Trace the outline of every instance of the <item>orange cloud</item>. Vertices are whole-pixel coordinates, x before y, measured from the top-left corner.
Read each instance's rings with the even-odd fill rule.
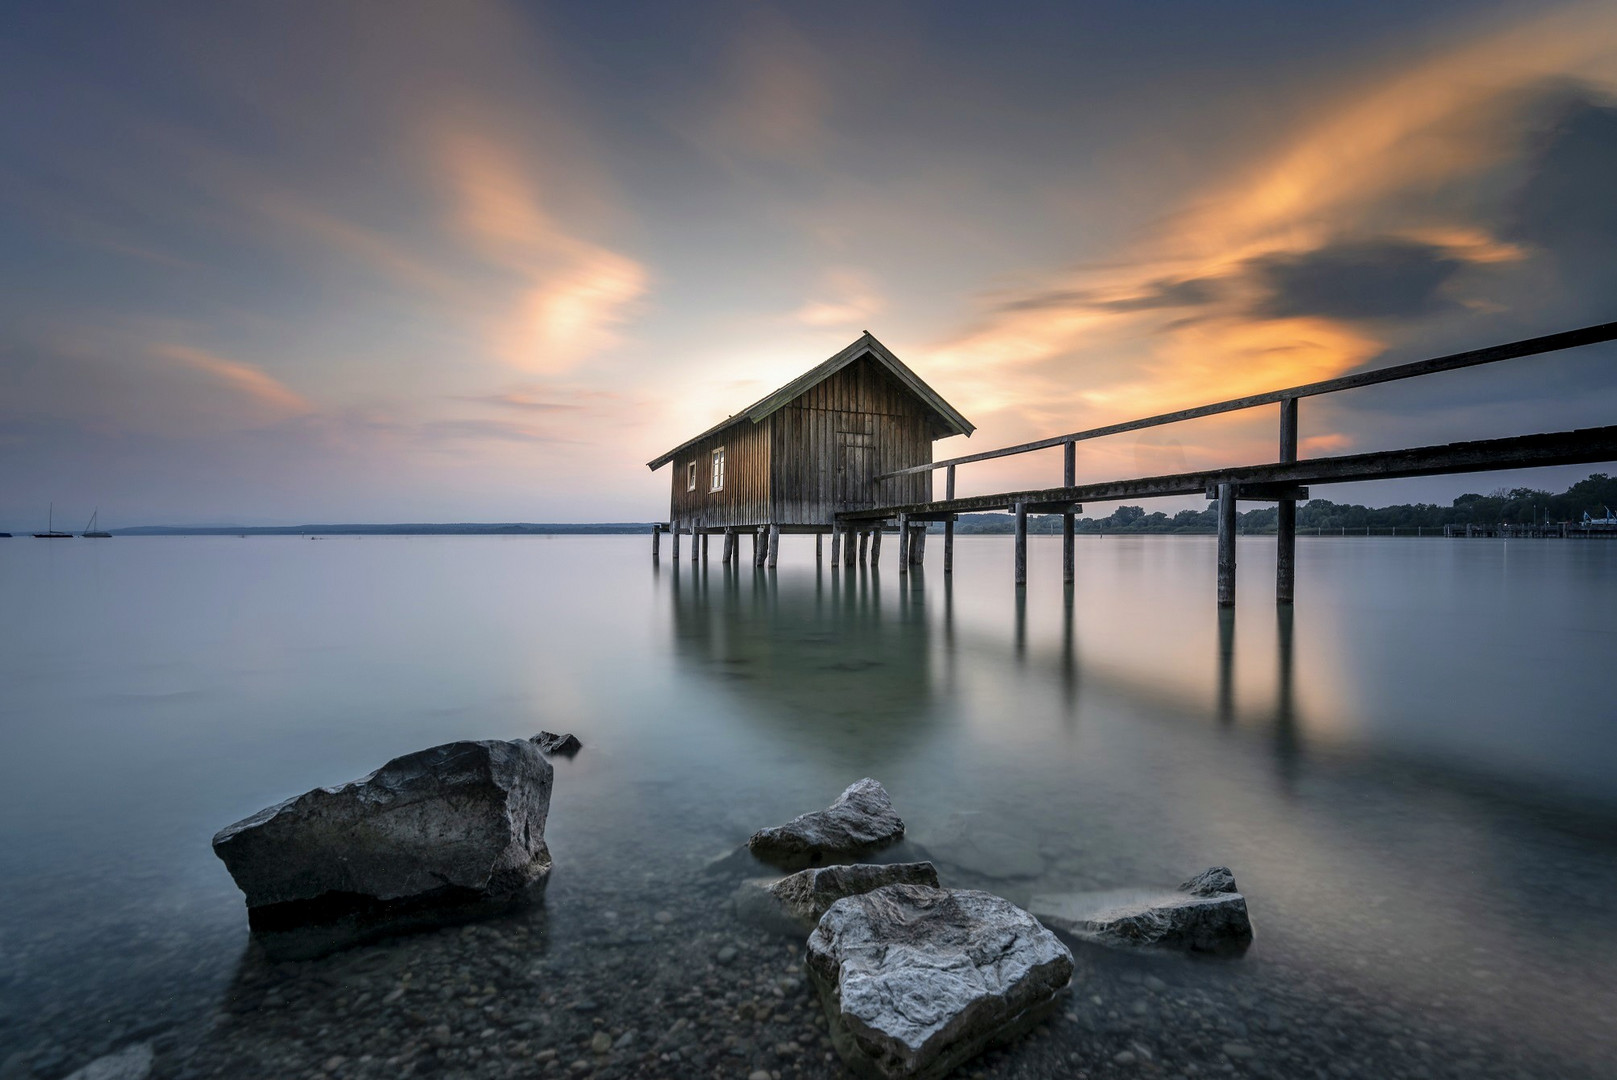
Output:
[[[819,328],[844,328],[861,329],[860,324],[885,309],[885,301],[864,272],[852,269],[842,269],[826,273],[824,283],[824,296],[808,301],[794,313],[793,318],[803,325]]]
[[[177,344],[157,344],[148,349],[153,355],[176,362],[205,373],[269,410],[289,416],[301,415],[314,411],[311,402],[253,365],[219,356],[204,350]]]
[[[1496,310],[1495,300],[1466,294],[1464,274],[1473,268],[1505,266],[1530,254],[1477,221],[1473,204],[1450,196],[1456,185],[1499,185],[1524,157],[1522,109],[1558,82],[1596,90],[1617,87],[1617,7],[1578,5],[1466,43],[1389,78],[1382,74],[1343,89],[1338,101],[1267,158],[1216,183],[1158,228],[1102,264],[1053,276],[1014,295],[999,295],[979,322],[918,358],[978,413],[1049,419],[1050,427],[1017,438],[1070,430],[1339,375],[1373,360],[1399,339],[1400,322],[1422,312],[1421,305],[1392,296],[1381,313],[1334,311],[1328,291],[1316,310],[1274,291],[1288,281],[1317,301],[1322,274],[1375,250],[1424,261],[1429,309]]]
[[[571,368],[590,355],[615,346],[633,304],[645,294],[650,278],[640,262],[570,234],[545,211],[534,185],[514,158],[489,140],[459,130],[440,138],[440,163],[450,182],[456,199],[453,222],[464,240],[518,278],[515,294],[489,332],[493,352],[511,365],[533,371],[554,372]]]

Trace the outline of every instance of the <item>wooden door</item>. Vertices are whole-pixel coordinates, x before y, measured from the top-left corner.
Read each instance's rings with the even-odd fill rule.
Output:
[[[852,509],[870,505],[874,459],[874,436],[869,433],[842,431],[838,433],[838,447],[836,501],[839,509]]]

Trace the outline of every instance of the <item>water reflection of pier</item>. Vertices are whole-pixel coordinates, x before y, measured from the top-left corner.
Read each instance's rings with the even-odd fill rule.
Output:
[[[1243,711],[1237,695],[1237,616],[1234,608],[1219,609],[1211,680],[1173,683],[1159,673],[1081,661],[1075,586],[1064,585],[1054,651],[1030,644],[1027,592],[1016,593],[1009,655],[1002,625],[984,625],[979,632],[956,624],[954,577],[944,575],[931,591],[922,567],[884,579],[879,566],[843,567],[818,563],[806,573],[759,568],[738,560],[731,564],[674,563],[655,572],[667,579],[676,653],[705,678],[721,683],[769,717],[839,735],[867,737],[874,728],[892,737],[918,737],[929,726],[937,704],[956,695],[964,654],[976,661],[1002,656],[1024,686],[1048,677],[1071,729],[1077,726],[1081,693],[1086,687],[1164,715],[1211,721],[1227,729],[1269,726],[1283,777],[1292,778],[1302,752],[1302,720],[1296,698],[1294,623],[1291,607],[1276,608],[1273,697]]]

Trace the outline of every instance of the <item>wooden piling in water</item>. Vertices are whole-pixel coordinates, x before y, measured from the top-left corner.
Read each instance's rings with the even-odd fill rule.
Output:
[[[767,561],[768,549],[768,527],[760,526],[754,530],[754,562],[756,567],[764,567]]]
[[[767,566],[772,569],[776,567],[778,560],[781,533],[779,524],[771,524],[769,528],[769,538]]]
[[[945,518],[944,533],[944,565],[943,570],[946,575],[952,574],[955,515],[951,514]],[[952,500],[955,495],[955,465],[949,465],[946,470],[946,499]]]
[[[1222,607],[1234,606],[1235,601],[1236,561],[1236,489],[1234,484],[1225,482],[1218,484],[1217,580],[1217,604]]]
[[[870,567],[875,568],[879,563],[883,530],[879,523],[872,531],[870,551]]]
[[[691,548],[690,559],[694,566],[698,562],[701,552],[701,544],[702,534],[699,533],[699,522],[693,520],[690,527],[691,531]]]
[[[845,567],[850,569],[855,566],[857,542],[854,535],[859,531],[850,525],[845,531],[843,558]]]
[[[652,557],[654,564],[660,562],[660,547],[661,525],[654,525],[652,528]]]
[[[923,522],[914,526],[914,533],[910,547],[910,561],[912,565],[922,565],[924,560],[924,553],[927,534],[927,523]]]
[[[704,532],[701,537],[701,561],[705,566],[708,562],[709,550],[709,534]]]
[[[680,555],[680,527],[677,519],[670,522],[670,531],[672,539],[671,554],[673,562],[677,565]]]
[[[859,565],[867,565],[868,559],[868,551],[870,532],[867,528],[859,531],[858,558]]]
[[[833,568],[838,567],[841,547],[842,534],[843,530],[839,525],[833,523],[831,535],[832,539],[831,544],[830,563]]]
[[[1279,604],[1294,603],[1296,506],[1296,499],[1280,499],[1277,511],[1277,566],[1276,599]],[[1298,398],[1285,398],[1280,403],[1280,429],[1279,450],[1281,463],[1297,461],[1298,435]]]
[[[897,516],[899,541],[898,566],[899,572],[902,576],[908,573],[909,559],[910,527],[907,515],[901,514]]]
[[[815,533],[815,554],[817,563],[823,562],[823,541],[824,533]]]
[[[1063,559],[1063,582],[1070,585],[1074,580],[1075,572],[1075,514],[1069,510],[1062,514]],[[1067,442],[1064,447],[1063,483],[1065,487],[1075,487],[1075,470],[1076,442]]]
[[[1014,583],[1019,588],[1025,587],[1026,583],[1027,527],[1027,506],[1025,502],[1017,502],[1014,507],[1015,515]]]

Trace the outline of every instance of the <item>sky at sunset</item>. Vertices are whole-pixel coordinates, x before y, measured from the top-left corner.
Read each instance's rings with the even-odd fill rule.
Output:
[[[99,505],[102,524],[651,520],[667,514],[668,475],[644,463],[829,356],[868,328],[979,427],[935,447],[940,458],[1401,361],[1617,319],[1617,5],[1399,2],[917,4],[443,3],[6,4],[0,27],[0,528],[37,529],[51,499],[69,528]],[[1600,347],[1302,402],[1303,456],[1609,424],[1617,417],[1616,349]],[[1083,444],[1080,481],[1274,459],[1274,408]],[[1382,503],[1525,483],[1560,488],[1586,468],[1314,489],[1316,497]],[[1059,482],[1057,451],[961,471],[961,494]]]

